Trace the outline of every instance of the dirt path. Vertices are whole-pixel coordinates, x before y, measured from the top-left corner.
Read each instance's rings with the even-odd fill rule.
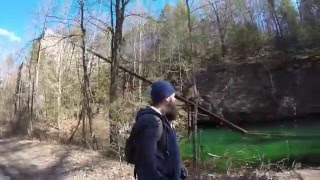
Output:
[[[4,179],[41,180],[43,179],[48,180],[52,179],[56,180],[65,179],[124,179],[128,180],[133,179],[133,171],[132,167],[114,160],[108,159],[96,152],[79,148],[80,147],[62,145],[54,143],[50,143],[35,141],[16,139],[18,138],[13,138],[9,139],[0,139],[0,180]]]

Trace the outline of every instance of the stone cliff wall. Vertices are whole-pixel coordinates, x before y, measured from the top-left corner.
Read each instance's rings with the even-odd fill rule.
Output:
[[[288,119],[292,119],[304,117],[311,115],[320,114],[320,62],[315,60],[284,60],[280,61],[268,61],[257,63],[227,64],[213,65],[205,70],[199,71],[196,76],[198,89],[203,100],[211,104],[212,110],[219,114],[223,114],[226,119],[237,123],[244,122],[257,122],[270,120]]]

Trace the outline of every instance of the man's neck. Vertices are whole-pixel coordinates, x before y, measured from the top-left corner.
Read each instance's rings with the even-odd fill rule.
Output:
[[[151,108],[155,111],[162,115],[163,115],[163,114],[159,108],[151,105],[150,108]],[[171,128],[174,129],[175,129],[175,128],[172,123],[172,121],[168,121],[170,125]]]
[[[150,106],[151,108],[157,112],[162,115],[163,114],[160,109],[160,108],[154,106]]]

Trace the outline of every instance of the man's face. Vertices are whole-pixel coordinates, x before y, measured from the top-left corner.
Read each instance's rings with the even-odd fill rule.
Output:
[[[170,104],[170,105],[165,115],[167,117],[168,121],[173,121],[177,119],[178,112],[175,105],[174,104]]]
[[[165,113],[169,121],[172,121],[176,119],[177,113],[176,107],[175,104],[176,106],[176,101],[175,94],[171,95],[173,96],[168,97],[166,102],[165,109],[166,112]]]

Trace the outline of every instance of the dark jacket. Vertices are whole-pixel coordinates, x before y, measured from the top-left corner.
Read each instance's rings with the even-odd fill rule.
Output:
[[[171,127],[166,117],[159,114],[151,108],[149,106],[148,108],[140,110],[137,115],[137,118],[134,127],[139,132],[135,138],[134,141],[136,149],[135,171],[136,171],[138,180],[176,180],[180,179],[181,171],[181,162],[177,139],[175,133]],[[159,128],[159,122],[162,122],[163,128],[163,136],[160,135]],[[157,113],[162,119],[153,114],[144,114],[147,112]],[[159,137],[168,139],[163,139],[159,140]],[[139,116],[142,112],[144,115]]]

